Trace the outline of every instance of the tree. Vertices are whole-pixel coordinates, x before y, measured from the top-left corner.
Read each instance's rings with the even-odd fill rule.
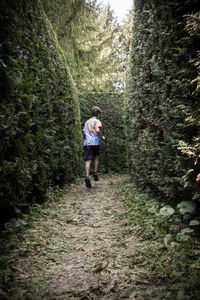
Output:
[[[59,40],[64,52],[73,77],[79,92],[104,91],[117,91],[124,87],[124,75],[125,65],[128,55],[128,49],[132,15],[130,14],[127,21],[124,22],[124,25],[119,25],[109,5],[105,6],[97,3],[97,1],[77,1],[61,1],[62,3],[56,1],[44,2],[44,6],[56,32]]]

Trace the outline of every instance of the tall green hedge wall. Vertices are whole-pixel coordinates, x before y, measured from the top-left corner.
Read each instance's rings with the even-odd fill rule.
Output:
[[[20,206],[25,202],[33,201],[40,201],[44,198],[50,187],[57,186],[61,187],[67,182],[72,181],[79,172],[80,166],[81,144],[80,116],[79,105],[72,79],[56,37],[46,17],[39,0],[17,0],[2,0],[0,7],[1,34],[0,39],[0,88],[1,92],[0,117],[0,207],[1,221],[5,220],[3,216],[8,217],[9,212]]]
[[[100,165],[99,172],[125,172],[127,168],[125,151],[126,147],[125,143],[124,126],[123,110],[124,104],[124,95],[119,93],[92,93],[90,94],[80,94],[79,97],[81,115],[81,119],[82,127],[83,128],[85,121],[91,117],[90,108],[94,105],[99,106],[102,111],[101,116],[102,126],[102,132],[106,139],[106,140],[101,142]]]
[[[133,35],[128,78],[128,84],[126,100],[127,137],[129,141],[128,154],[129,167],[134,178],[140,185],[150,187],[170,202],[179,199],[199,199],[199,184],[195,180],[196,176],[200,171],[200,105],[199,98],[192,94],[195,89],[195,84],[190,84],[191,80],[198,75],[194,63],[200,42],[198,37],[190,36],[185,29],[186,23],[185,15],[199,11],[199,0],[181,1],[135,0]]]

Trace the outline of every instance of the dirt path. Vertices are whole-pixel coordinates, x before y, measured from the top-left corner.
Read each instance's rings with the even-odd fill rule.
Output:
[[[62,201],[50,205],[43,211],[42,216],[34,221],[32,227],[27,229],[21,237],[19,248],[13,251],[18,253],[18,258],[12,266],[16,271],[15,282],[13,290],[13,295],[10,299],[36,299],[34,300],[46,299],[50,300],[55,299],[110,299],[135,299],[131,295],[134,290],[134,276],[133,269],[130,267],[136,239],[131,233],[131,229],[126,224],[122,217],[124,210],[123,204],[118,193],[119,188],[121,181],[127,179],[125,176],[112,176],[108,175],[101,178],[100,182],[95,183],[93,188],[89,190],[85,188],[84,184],[78,185],[73,185]]]

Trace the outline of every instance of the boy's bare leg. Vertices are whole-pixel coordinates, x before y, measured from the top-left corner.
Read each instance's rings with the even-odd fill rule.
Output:
[[[98,173],[96,172],[98,172],[99,162],[99,156],[97,156],[99,155],[95,156],[94,165],[94,172]]]
[[[86,177],[89,177],[90,171],[91,160],[87,160],[85,163],[86,175]]]

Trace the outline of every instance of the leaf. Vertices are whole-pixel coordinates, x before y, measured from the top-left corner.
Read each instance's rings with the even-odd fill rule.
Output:
[[[19,265],[13,265],[12,263],[11,267],[12,269],[21,273],[25,273],[24,269]]]
[[[183,201],[177,205],[177,207],[182,215],[183,214],[189,213],[191,214],[195,212],[196,208],[196,204],[194,202],[188,201]]]
[[[21,273],[16,277],[19,279],[26,279],[30,277],[31,276],[27,273]]]
[[[171,234],[167,234],[166,237],[167,241],[172,241],[173,237],[173,235]]]
[[[21,95],[21,98],[29,98],[30,96],[29,95],[24,93],[24,94]]]
[[[182,232],[177,233],[177,240],[183,242],[187,241],[189,240],[191,235],[194,231],[193,229],[189,228],[185,228],[180,231]]]
[[[197,220],[191,220],[189,224],[191,226],[196,226],[200,224],[200,222]]]
[[[166,205],[162,207],[159,212],[160,215],[165,217],[169,217],[174,214],[175,210],[169,205]]]

